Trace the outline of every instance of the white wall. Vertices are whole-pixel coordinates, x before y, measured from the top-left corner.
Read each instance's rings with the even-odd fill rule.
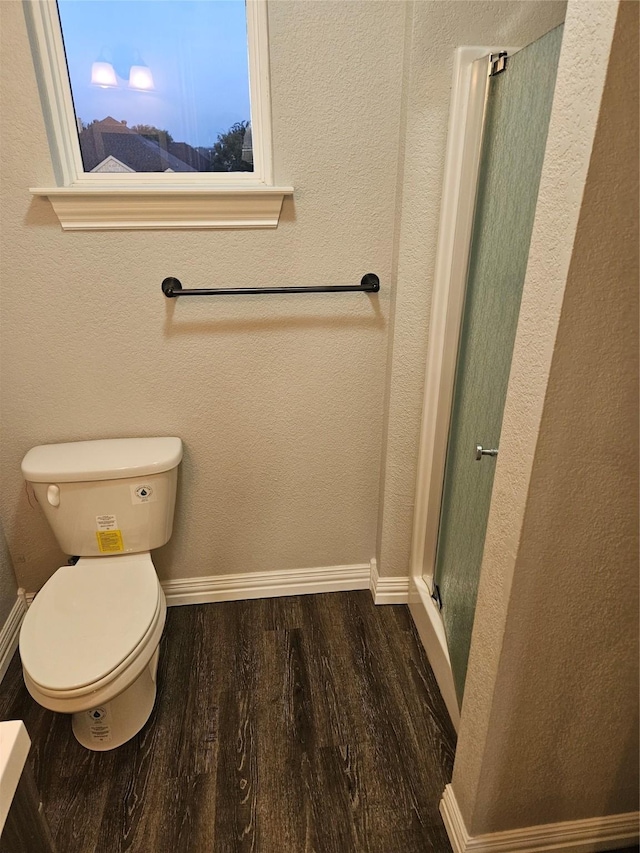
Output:
[[[500,444],[452,785],[469,833],[476,835],[526,826],[632,812],[638,804],[638,4],[624,2],[616,24],[617,3],[570,1]]]
[[[381,575],[407,575],[423,377],[454,47],[467,43],[528,43],[563,20],[564,2],[277,2],[269,5],[276,181],[296,187],[276,232],[180,232],[62,233],[47,200],[32,199],[26,188],[51,184],[53,177],[20,3],[1,3],[3,55],[12,57],[3,75],[2,127],[2,419],[0,514],[20,584],[35,591],[63,558],[38,508],[29,506],[18,467],[23,454],[34,444],[96,437],[177,434],[186,444],[173,540],[153,558],[163,579],[243,572],[366,563],[377,553]],[[380,274],[383,291],[375,299],[359,295],[166,301],[159,284],[170,273],[191,286],[357,282],[368,270]],[[388,323],[394,324],[393,348],[388,350]]]
[[[279,2],[269,4],[276,183],[294,185],[296,193],[276,231],[63,233],[47,200],[30,198],[28,187],[49,185],[53,179],[21,3],[1,3],[4,58],[2,121],[3,204],[2,381],[2,463],[4,482],[0,510],[21,585],[36,590],[63,559],[38,508],[29,507],[18,467],[23,454],[34,444],[110,436],[179,435],[185,444],[174,538],[154,559],[162,578],[362,563],[374,556],[400,116],[405,3]],[[343,295],[242,297],[167,301],[159,291],[163,277],[176,274],[189,287],[357,283],[367,271],[380,274],[381,296]]]
[[[2,526],[0,524],[0,631],[10,611],[16,602],[17,586]]]

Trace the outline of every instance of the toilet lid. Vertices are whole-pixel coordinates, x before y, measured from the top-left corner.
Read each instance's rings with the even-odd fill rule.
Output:
[[[20,652],[24,668],[35,683],[50,690],[69,690],[89,685],[105,677],[135,650],[149,628],[156,612],[160,588],[150,555],[146,553],[82,559],[76,565],[59,568],[37,595],[25,616],[20,635]]]

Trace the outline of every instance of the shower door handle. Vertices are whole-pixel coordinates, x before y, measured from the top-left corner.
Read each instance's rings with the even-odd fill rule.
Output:
[[[484,455],[489,456],[496,457],[498,454],[498,448],[488,449],[484,449],[481,444],[476,445],[475,461],[481,461]]]

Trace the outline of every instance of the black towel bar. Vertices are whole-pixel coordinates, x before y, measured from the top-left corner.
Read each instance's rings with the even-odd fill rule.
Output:
[[[181,282],[176,277],[167,277],[162,283],[162,291],[167,298],[174,298],[180,296],[199,296],[257,294],[316,293],[327,292],[359,292],[374,293],[380,290],[379,278],[376,274],[368,273],[363,276],[359,285],[299,287],[265,288],[193,289],[183,289]]]

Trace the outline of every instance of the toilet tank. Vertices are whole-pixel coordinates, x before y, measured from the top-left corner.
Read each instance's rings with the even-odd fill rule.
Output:
[[[164,545],[171,537],[175,504],[178,466],[182,458],[182,441],[175,437],[96,440],[39,446],[31,449],[22,460],[22,472],[26,481],[31,484],[36,497],[63,551],[74,556],[96,556],[147,551]]]

